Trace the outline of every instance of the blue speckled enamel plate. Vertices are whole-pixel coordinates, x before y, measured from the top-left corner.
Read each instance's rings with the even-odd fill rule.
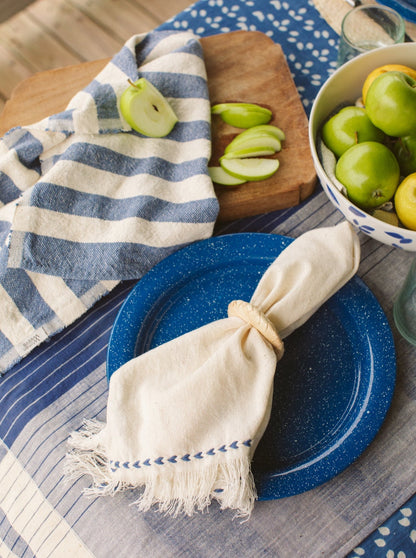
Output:
[[[253,468],[259,499],[275,499],[303,492],[319,485],[337,475],[357,458],[372,440],[380,427],[390,404],[395,382],[395,351],[391,331],[385,316],[373,294],[358,277],[354,277],[305,324],[285,340],[285,354],[277,367],[272,413],[269,425],[255,453]],[[122,306],[113,327],[108,349],[107,366],[108,378],[119,367],[130,359],[162,343],[216,319],[226,317],[228,303],[235,298],[249,300],[259,280],[267,268],[292,239],[272,234],[243,233],[213,238],[193,244],[162,261],[137,283]]]

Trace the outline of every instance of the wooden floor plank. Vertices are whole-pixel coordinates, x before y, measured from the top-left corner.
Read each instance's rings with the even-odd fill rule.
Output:
[[[28,6],[5,21],[0,21],[0,113],[16,86],[24,80],[37,72],[77,64],[82,61],[99,60],[114,55],[132,35],[150,31],[166,20],[193,4],[190,0],[39,0],[30,2],[24,1],[22,6]],[[14,6],[17,12],[18,6],[15,2]]]
[[[33,72],[19,60],[14,57],[10,51],[0,44],[0,97],[4,100],[9,98],[14,88],[22,81],[30,76]]]
[[[164,22],[193,4],[194,3],[187,0],[176,0],[172,1],[160,0],[131,0],[131,2],[140,7],[143,11],[147,11],[149,13],[160,23]]]
[[[56,39],[60,41],[68,51],[72,52],[84,61],[92,60],[111,55],[121,47],[123,43],[115,38],[83,13],[67,2],[56,2],[56,0],[40,0],[31,5],[27,11],[38,24],[44,27],[46,32]]]
[[[69,0],[73,6],[74,6],[92,19],[108,32],[111,33],[124,43],[132,35],[149,31],[158,25],[158,21],[152,16],[126,0]]]
[[[33,72],[51,69],[58,66],[74,64],[81,61],[80,57],[69,51],[59,42],[49,34],[30,17],[25,10],[9,20],[7,25],[3,24],[0,35],[0,44],[7,49],[16,54],[31,68]]]

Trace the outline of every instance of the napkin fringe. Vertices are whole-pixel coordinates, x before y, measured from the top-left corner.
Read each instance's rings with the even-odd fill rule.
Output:
[[[169,474],[160,473],[150,476],[140,485],[144,486],[144,491],[134,503],[140,511],[147,511],[156,505],[161,513],[175,517],[181,514],[191,516],[197,511],[205,511],[214,499],[220,504],[221,509],[235,509],[237,517],[249,518],[254,506],[257,495],[248,455],[238,457],[223,463],[216,463],[207,467],[187,472],[182,471],[178,473],[172,470]]]
[[[92,487],[84,489],[84,492],[93,496],[99,487],[101,496],[104,491],[109,494],[120,490],[116,486],[118,483],[112,483],[114,486],[110,487],[108,469],[108,460],[105,451],[99,445],[98,440],[98,436],[104,428],[105,424],[97,420],[92,420],[84,420],[82,429],[72,432],[68,440],[68,444],[70,449],[66,456],[66,461],[64,469],[64,473],[68,480],[73,481],[77,480],[84,475],[88,475],[92,477]]]
[[[82,429],[72,433],[68,441],[71,450],[67,454],[64,474],[68,481],[74,481],[85,475],[90,476],[92,480],[91,486],[83,489],[84,494],[91,497],[102,496],[111,496],[128,489],[143,488],[143,492],[133,504],[142,512],[147,511],[156,505],[161,513],[175,517],[181,514],[191,516],[197,511],[205,511],[214,499],[219,502],[221,509],[235,509],[237,517],[249,518],[257,498],[256,489],[250,463],[250,455],[246,453],[236,455],[221,462],[214,462],[208,466],[178,471],[172,466],[169,471],[150,470],[140,479],[133,483],[116,479],[110,470],[110,463],[108,457],[100,444],[100,433],[106,425],[98,420],[85,420]]]

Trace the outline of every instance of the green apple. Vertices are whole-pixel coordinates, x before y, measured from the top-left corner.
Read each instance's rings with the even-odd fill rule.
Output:
[[[381,74],[372,82],[368,90],[366,98],[366,110],[369,117],[375,126],[381,129],[389,136],[401,137],[415,134],[416,126],[416,80],[404,73],[399,71],[390,71]]]
[[[208,171],[212,181],[218,184],[226,186],[238,186],[245,183],[247,181],[244,179],[236,178],[225,171],[222,167],[212,166],[213,167],[208,167]]]
[[[416,173],[412,173],[405,178],[400,184],[396,191],[394,199],[396,212],[403,225],[409,229],[416,231]]]
[[[400,169],[403,176],[406,176],[412,173],[416,172],[416,135],[415,135],[399,138],[393,142],[393,151],[399,163]]]
[[[383,142],[384,138],[384,133],[373,124],[362,107],[354,106],[346,106],[340,110],[328,120],[325,123],[322,129],[322,138],[326,146],[339,158],[347,149],[355,144],[366,141],[374,141]]]
[[[366,209],[378,207],[388,201],[393,197],[400,180],[400,171],[398,162],[391,150],[382,143],[370,141],[356,144],[343,153],[336,164],[335,172],[336,178],[346,187],[348,198],[359,207]]]
[[[239,128],[250,128],[257,125],[266,124],[272,119],[272,112],[268,109],[252,103],[221,103],[212,106],[211,111],[213,115],[220,115],[224,122]]]
[[[172,108],[168,102],[158,89],[145,78],[141,78],[134,83],[129,81],[130,85],[122,94],[120,98],[120,110],[122,115],[128,124],[136,131],[146,136],[153,137],[163,137],[170,133],[178,119]]]
[[[256,158],[242,159],[225,159],[223,156],[220,160],[221,167],[228,173],[234,177],[249,181],[254,181],[263,180],[273,175],[279,167],[279,161],[276,159]]]

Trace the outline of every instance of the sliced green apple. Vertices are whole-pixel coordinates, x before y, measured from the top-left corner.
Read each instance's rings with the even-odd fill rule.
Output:
[[[237,186],[243,184],[248,181],[244,179],[237,178],[231,175],[227,172],[221,167],[208,167],[208,171],[212,181],[218,184],[226,186]]]
[[[238,141],[242,141],[252,137],[260,135],[263,136],[272,136],[276,138],[281,142],[285,140],[286,138],[285,134],[282,129],[274,125],[270,124],[265,124],[261,125],[258,125],[245,130],[235,137],[233,141],[238,139]]]
[[[254,181],[263,180],[273,175],[279,167],[279,161],[276,159],[256,158],[240,159],[228,159],[223,157],[219,159],[221,167],[228,173],[234,177],[249,181]]]
[[[229,154],[243,150],[253,149],[268,150],[272,152],[267,154],[272,154],[281,150],[281,144],[280,140],[275,137],[268,135],[255,135],[253,136],[248,136],[242,140],[237,136],[228,144],[224,151],[225,154]]]
[[[272,155],[276,152],[273,147],[263,146],[257,147],[250,147],[239,149],[230,150],[223,155],[221,159],[237,159],[257,157],[264,157]]]
[[[168,102],[158,89],[145,78],[141,78],[134,83],[129,81],[130,85],[122,94],[120,98],[120,110],[122,115],[128,124],[136,131],[146,136],[153,137],[163,137],[169,134],[178,120],[177,116]]]
[[[259,125],[266,124],[272,119],[272,112],[268,109],[252,103],[221,103],[212,106],[211,110],[212,114],[220,115],[224,122],[239,128],[250,128]]]

